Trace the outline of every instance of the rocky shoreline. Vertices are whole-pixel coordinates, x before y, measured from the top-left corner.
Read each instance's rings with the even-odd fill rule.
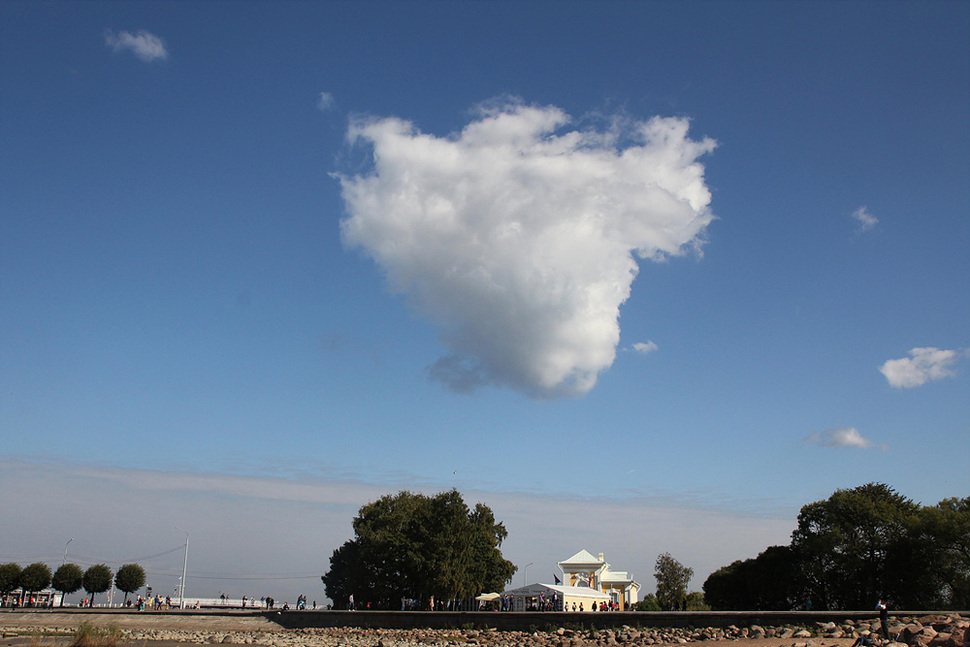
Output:
[[[428,629],[326,628],[280,629],[270,625],[258,629],[241,627],[198,630],[181,630],[162,627],[148,629],[118,628],[121,644],[148,643],[261,645],[267,647],[458,647],[480,645],[490,647],[610,647],[619,645],[631,647],[648,647],[716,641],[731,641],[775,647],[846,647],[860,635],[879,634],[879,619],[870,621],[852,621],[817,623],[810,627],[791,626],[769,627],[762,626],[682,629],[674,628],[649,628],[626,626],[614,629],[584,629],[560,627],[547,631],[501,631],[493,629]],[[893,640],[885,647],[970,647],[970,618],[955,614],[937,614],[920,617],[890,618],[889,631]],[[23,626],[7,627],[0,617],[0,628],[5,644],[15,644],[10,639],[69,636],[74,632],[66,627]]]

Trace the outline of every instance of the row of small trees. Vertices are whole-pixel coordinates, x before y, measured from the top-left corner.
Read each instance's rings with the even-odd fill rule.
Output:
[[[113,581],[116,588],[124,592],[126,604],[129,595],[145,585],[146,575],[143,567],[137,564],[126,564],[120,567],[115,575],[106,564],[96,564],[84,570],[75,563],[65,563],[52,573],[50,567],[40,561],[21,568],[17,563],[8,563],[0,565],[0,593],[5,597],[15,590],[20,589],[23,595],[29,599],[30,594],[40,591],[50,587],[66,595],[76,592],[82,588],[92,596],[107,592]]]

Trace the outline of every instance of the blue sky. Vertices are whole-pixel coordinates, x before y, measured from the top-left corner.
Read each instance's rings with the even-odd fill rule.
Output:
[[[59,561],[66,541],[84,560],[119,563],[179,546],[189,529],[197,595],[227,591],[324,598],[318,578],[359,506],[386,492],[453,488],[490,505],[511,529],[504,553],[536,579],[549,580],[557,562],[584,548],[633,573],[651,591],[655,555],[668,550],[695,571],[695,589],[719,566],[787,541],[800,507],[840,489],[878,480],[925,504],[970,492],[970,477],[958,458],[970,454],[970,304],[966,297],[970,268],[970,5],[961,2],[95,3],[3,2],[0,13],[0,509],[13,520],[0,534],[0,561]],[[177,553],[146,565],[167,587],[181,563]]]

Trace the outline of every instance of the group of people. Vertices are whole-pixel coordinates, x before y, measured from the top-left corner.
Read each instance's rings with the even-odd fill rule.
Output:
[[[241,599],[242,608],[255,608],[276,609],[277,601],[271,596],[263,596],[257,600],[244,595]],[[304,594],[297,597],[297,604],[296,608],[300,610],[305,610],[309,608],[308,598]],[[230,596],[220,592],[219,598],[222,605],[232,605]],[[290,609],[289,605],[285,600],[280,610],[286,611]],[[317,603],[314,599],[312,603],[312,609],[317,609]]]
[[[526,611],[550,612],[554,611],[575,612],[611,612],[621,610],[618,602],[614,600],[590,601],[588,608],[583,601],[563,602],[557,593],[553,593],[552,597],[548,597],[541,591],[534,601],[528,603],[525,608]],[[512,594],[501,596],[498,607],[501,611],[515,611],[515,599]],[[483,603],[481,610],[485,609]]]
[[[598,604],[595,600],[591,603],[589,611],[594,612],[608,612],[619,611],[619,604],[613,600],[608,601],[600,601]],[[574,600],[571,607],[567,604],[563,610],[565,611],[580,612],[585,612],[584,604],[581,601],[578,605]]]
[[[13,595],[8,597],[5,593],[0,600],[0,607],[4,607],[9,606],[15,609],[22,607],[32,607],[53,608],[53,595],[38,599],[36,595],[32,595],[28,598],[22,598],[18,595]]]
[[[154,597],[150,596],[146,598],[139,595],[136,599],[134,604],[136,605],[138,610],[144,610],[149,606],[154,610],[159,610],[163,608],[163,604],[167,609],[172,607],[171,597],[167,596],[163,599],[158,593]],[[127,599],[127,606],[132,606],[132,601]],[[87,598],[80,604],[84,607],[87,602]]]

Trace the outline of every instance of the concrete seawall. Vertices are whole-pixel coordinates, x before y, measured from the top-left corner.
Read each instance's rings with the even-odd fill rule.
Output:
[[[342,627],[351,626],[370,628],[492,628],[515,631],[541,630],[560,627],[612,628],[625,626],[686,628],[691,627],[747,627],[753,625],[771,626],[792,625],[814,627],[816,622],[840,622],[847,620],[879,619],[876,611],[809,612],[600,612],[575,613],[555,612],[468,612],[300,611],[273,614],[267,613],[268,618],[286,628]],[[931,612],[908,612],[893,612],[893,615],[926,615]]]

